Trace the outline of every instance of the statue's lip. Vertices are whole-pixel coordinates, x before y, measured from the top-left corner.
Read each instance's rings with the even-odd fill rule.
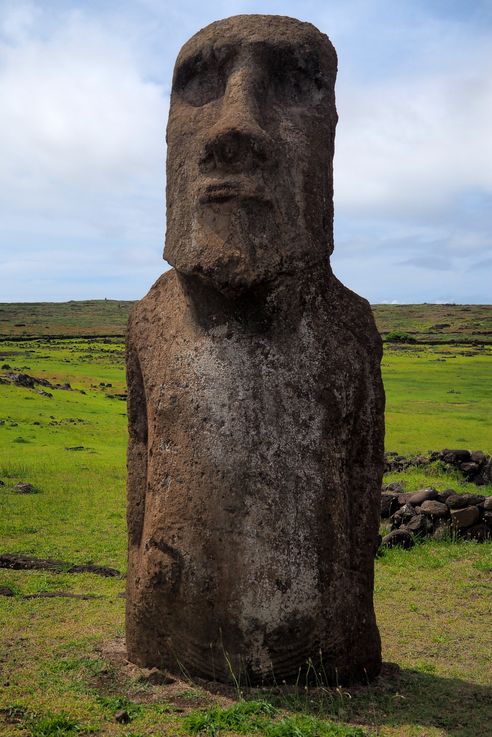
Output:
[[[265,199],[263,192],[259,190],[258,186],[253,185],[251,182],[235,180],[223,180],[221,181],[214,181],[204,187],[199,193],[198,200],[200,204],[205,204],[215,202],[226,202],[235,199],[257,199],[261,200]]]

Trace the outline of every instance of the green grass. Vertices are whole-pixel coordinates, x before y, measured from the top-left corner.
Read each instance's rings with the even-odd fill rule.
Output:
[[[492,721],[490,679],[490,577],[492,570],[492,544],[425,542],[408,551],[388,550],[376,561],[375,600],[385,659],[401,667],[384,669],[382,677],[370,686],[347,689],[316,686],[280,687],[270,691],[243,689],[241,694],[227,688],[215,693],[192,681],[153,687],[112,654],[108,644],[120,642],[124,634],[124,580],[87,574],[0,570],[0,586],[9,587],[15,596],[0,597],[0,736],[5,737],[73,737],[80,734],[120,735],[138,737],[204,734],[256,734],[271,737],[358,737],[362,735],[393,737],[485,737]],[[0,551],[24,553],[75,563],[94,563],[126,570],[125,491],[126,406],[111,396],[125,393],[122,339],[98,340],[73,339],[67,340],[0,341],[0,365],[10,365],[0,373],[23,372],[57,383],[70,382],[74,391],[51,389],[51,400],[32,390],[0,383],[0,481]],[[386,346],[383,364],[387,401],[387,448],[408,454],[451,446],[492,451],[491,347]],[[404,480],[408,491],[427,486],[483,491],[436,466],[386,476],[386,480]],[[99,598],[87,600],[23,597],[46,592],[93,594]],[[13,488],[18,481],[32,482],[38,493],[18,495]],[[113,717],[118,709],[126,709],[132,721],[127,725],[118,724]]]
[[[386,346],[382,365],[383,377],[387,399],[386,414],[386,448],[406,454],[437,450],[447,447],[455,447],[492,452],[492,349],[489,345],[474,349],[460,346]]]
[[[184,719],[184,728],[192,735],[208,735],[212,737],[221,733],[231,733],[243,735],[261,734],[267,737],[365,737],[369,733],[361,728],[332,723],[309,714],[297,714],[293,716],[281,716],[281,711],[266,701],[241,701],[228,708],[216,706],[204,711],[192,713]]]

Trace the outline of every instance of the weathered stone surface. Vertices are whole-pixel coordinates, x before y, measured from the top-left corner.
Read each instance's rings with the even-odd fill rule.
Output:
[[[487,511],[492,511],[492,496],[491,496],[484,498],[484,509]]]
[[[401,471],[413,467],[421,467],[429,465],[437,461],[441,461],[450,467],[460,471],[466,480],[478,485],[482,485],[492,482],[492,458],[481,451],[455,450],[445,450],[439,451],[428,451],[427,455],[409,456],[399,455],[395,452],[385,452],[385,471],[390,472]]]
[[[466,493],[461,496],[466,500],[466,501],[469,506],[476,506],[480,505],[484,503],[486,497],[482,495],[471,493]]]
[[[449,509],[446,504],[442,503],[443,502],[429,500],[423,502],[420,508],[422,513],[428,515],[435,517],[446,517],[449,513]]]
[[[390,517],[396,510],[398,507],[398,498],[396,494],[394,494],[383,492],[381,495],[381,517],[386,518]]]
[[[468,462],[471,457],[470,451],[464,449],[452,450],[446,449],[442,451],[441,455],[444,462],[453,464],[457,463],[461,463]]]
[[[120,710],[115,713],[115,721],[121,724],[126,724],[130,723],[131,719],[130,715],[129,714],[126,710]]]
[[[492,511],[485,511],[483,515],[483,519],[489,528],[492,528]]]
[[[128,501],[129,559],[127,602],[127,645],[129,658],[140,665],[224,680],[243,674],[249,682],[296,679],[309,658],[318,663],[321,654],[327,677],[347,682],[374,676],[380,670],[380,643],[372,604],[374,554],[377,546],[383,461],[383,390],[380,375],[381,344],[368,303],[342,286],[330,271],[329,256],[332,250],[332,163],[336,117],[334,96],[337,57],[328,39],[310,24],[276,16],[241,16],[212,24],[192,38],[180,52],[174,76],[168,131],[166,258],[175,268],[161,277],[130,315],[127,352],[129,404]]]
[[[432,529],[432,525],[429,519],[429,517],[424,514],[417,514],[409,520],[405,525],[405,529],[411,533],[416,534],[425,535]]]
[[[486,462],[487,458],[484,452],[482,451],[478,450],[476,451],[472,451],[470,455],[470,457],[472,462],[480,465]]]
[[[426,488],[414,493],[410,497],[408,501],[412,506],[421,505],[425,501],[438,499],[438,493],[435,489],[431,488]]]
[[[437,525],[434,530],[432,536],[435,540],[440,541],[444,539],[448,539],[452,536],[451,527],[451,523],[449,519],[445,518],[437,518]]]
[[[479,476],[479,480],[480,484],[488,484],[492,483],[492,457],[491,457],[483,464],[481,472]]]
[[[403,493],[398,494],[398,503],[402,506],[409,502],[414,493],[412,492],[401,492]]]
[[[451,509],[456,509],[463,508],[469,505],[465,495],[459,494],[451,494],[446,500],[446,505]]]
[[[413,518],[417,514],[413,506],[409,504],[405,504],[391,516],[391,522],[393,528],[398,528]]]
[[[475,475],[479,470],[479,464],[471,462],[461,463],[459,467],[465,476],[466,477],[471,477]]]
[[[456,492],[452,489],[447,489],[443,491],[438,493],[438,495],[437,500],[441,502],[446,503],[446,500],[451,496],[456,494]]]
[[[382,488],[383,492],[392,492],[397,494],[404,492],[404,481],[400,482],[392,482],[383,484]]]
[[[31,483],[25,482],[19,482],[13,487],[15,492],[21,494],[29,494],[36,493],[36,489]]]
[[[451,510],[451,516],[453,527],[457,529],[461,529],[469,527],[475,524],[479,520],[480,514],[477,506],[469,506],[469,507]]]
[[[410,532],[402,528],[394,530],[384,537],[382,541],[382,545],[388,547],[401,547],[407,549],[414,545],[414,541],[412,536]]]
[[[477,506],[485,501],[485,497],[481,495],[469,493],[460,494],[450,495],[446,500],[446,504],[450,509],[454,509],[463,508],[469,506]]]

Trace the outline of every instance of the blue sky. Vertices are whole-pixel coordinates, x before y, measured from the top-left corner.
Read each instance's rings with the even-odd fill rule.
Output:
[[[172,67],[179,48],[190,35],[213,20],[240,13],[275,13],[309,20],[331,37],[340,58],[336,100],[339,114],[335,163],[335,250],[332,260],[335,273],[350,287],[374,302],[492,302],[492,0],[307,0],[300,2],[121,0],[0,0],[0,302],[100,298],[140,298],[166,266],[163,262],[165,129]]]

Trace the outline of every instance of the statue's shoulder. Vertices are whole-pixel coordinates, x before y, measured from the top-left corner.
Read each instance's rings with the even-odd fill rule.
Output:
[[[176,271],[171,269],[160,276],[142,299],[135,303],[130,312],[128,323],[128,336],[140,336],[145,340],[148,333],[155,330],[168,319],[176,303],[179,289]]]
[[[366,344],[369,348],[378,353],[382,350],[382,341],[376,326],[373,313],[369,302],[364,298],[354,292],[344,285],[334,276],[330,292],[330,298],[331,308],[336,314],[338,322],[343,324],[359,341]]]

